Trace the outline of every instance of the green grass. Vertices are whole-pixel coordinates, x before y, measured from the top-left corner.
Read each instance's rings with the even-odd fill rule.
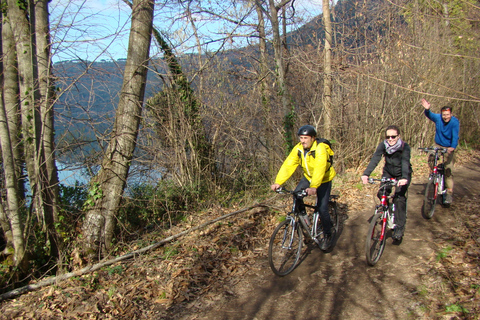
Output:
[[[445,307],[445,311],[447,312],[464,313],[469,313],[467,309],[462,306],[458,304],[452,304],[450,305],[446,305]]]
[[[450,246],[448,246],[446,247],[441,250],[440,251],[437,255],[437,261],[439,261],[444,258],[447,257],[450,251],[454,249]]]
[[[166,246],[164,252],[163,258],[166,260],[168,260],[170,259],[179,253],[178,249],[176,247],[172,247]]]

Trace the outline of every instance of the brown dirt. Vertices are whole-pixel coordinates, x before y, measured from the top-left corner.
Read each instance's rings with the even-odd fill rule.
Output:
[[[361,191],[356,182],[342,190],[340,201],[344,222],[342,231],[332,252],[325,253],[314,247],[305,247],[302,262],[292,273],[284,277],[275,276],[269,268],[267,258],[268,238],[284,210],[255,210],[236,218],[220,223],[147,255],[107,268],[99,272],[70,280],[3,302],[0,306],[0,319],[235,319],[480,319],[480,207],[478,203],[480,195],[480,157],[478,153],[459,153],[455,174],[455,191],[454,202],[450,208],[437,207],[432,220],[422,219],[421,212],[424,186],[427,175],[424,161],[418,162],[409,192],[407,226],[403,242],[397,247],[389,239],[380,262],[372,268],[365,263],[364,244],[368,223],[375,201],[376,185]],[[289,202],[276,197],[275,207],[286,207]],[[218,209],[210,213],[212,218],[224,214]],[[199,216],[188,222],[189,226],[198,224]],[[143,239],[146,243],[154,239]]]

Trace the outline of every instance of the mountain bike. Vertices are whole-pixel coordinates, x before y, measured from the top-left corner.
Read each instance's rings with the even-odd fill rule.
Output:
[[[398,182],[396,179],[384,177],[380,179],[369,178],[369,183],[373,185],[376,181],[380,183],[381,203],[376,206],[374,215],[371,220],[367,234],[366,242],[365,246],[367,263],[373,267],[379,260],[385,248],[388,229],[393,230],[395,226],[394,219],[395,208],[394,203],[390,204],[390,200],[394,197],[395,193],[393,191],[391,195],[388,194],[392,187],[396,186]]]
[[[319,213],[315,209],[314,205],[305,204],[305,208],[308,213],[301,215],[296,205],[296,199],[302,199],[307,196],[306,190],[295,191],[291,191],[284,188],[280,188],[275,191],[281,194],[293,194],[293,204],[292,209],[285,218],[275,229],[270,239],[268,253],[268,258],[271,269],[277,276],[284,276],[293,271],[299,261],[304,238],[306,243],[314,242],[321,248],[322,241],[327,241],[324,237],[324,235]],[[340,224],[336,201],[339,195],[330,195],[329,202],[329,212],[332,224],[332,235],[330,239],[329,248],[323,251],[331,250]]]
[[[429,153],[429,163],[433,169],[429,175],[429,176],[425,191],[424,199],[422,209],[422,216],[426,219],[431,219],[434,213],[437,200],[438,199],[442,205],[445,204],[446,192],[444,174],[444,155],[447,151],[447,148],[435,147],[429,147],[427,148],[418,148],[424,152]],[[437,163],[441,159],[443,163]]]

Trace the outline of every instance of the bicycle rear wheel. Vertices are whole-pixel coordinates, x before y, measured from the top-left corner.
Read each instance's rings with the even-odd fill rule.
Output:
[[[366,257],[368,265],[374,266],[379,260],[384,250],[386,242],[386,238],[385,233],[382,240],[381,237],[383,226],[383,212],[379,213],[375,214],[371,221],[367,234],[365,250],[366,250]]]
[[[340,220],[339,216],[337,212],[337,203],[333,201],[331,202],[329,202],[329,212],[332,224],[332,228],[334,228],[335,232],[338,232],[340,224]]]
[[[422,209],[422,216],[426,219],[431,219],[434,213],[436,200],[436,193],[435,178],[431,177],[428,182],[426,186],[424,199]]]
[[[270,240],[268,254],[269,263],[272,270],[276,275],[284,276],[293,271],[300,257],[303,240],[303,236],[299,226],[293,227],[294,223],[287,219],[279,224],[274,231]]]

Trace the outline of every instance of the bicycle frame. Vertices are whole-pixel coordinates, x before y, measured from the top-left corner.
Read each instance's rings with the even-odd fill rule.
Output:
[[[312,240],[319,246],[321,250],[325,251],[331,248],[332,238],[327,239],[320,236],[324,232],[319,223],[320,215],[315,209],[311,223],[310,218],[306,215],[301,214],[296,202],[308,195],[304,189],[298,192],[291,191],[281,188],[275,191],[282,194],[292,194],[293,198],[293,202],[292,211],[288,213],[285,220],[280,222],[273,232],[269,242],[268,257],[270,267],[275,274],[281,276],[285,276],[294,270],[300,258],[301,250],[305,240]],[[333,234],[337,233],[339,226],[339,218],[337,213],[336,204],[337,195],[330,195],[329,202],[329,214],[332,221]],[[304,204],[305,208],[316,209],[315,205]],[[325,241],[331,241],[325,249]]]
[[[297,219],[296,219],[290,215],[286,217],[290,219],[293,224],[293,228],[299,220],[303,229],[307,231],[305,234],[312,240],[314,240],[317,244],[321,244],[317,238],[318,234],[317,235],[317,230],[319,213],[315,211],[312,218],[311,226],[307,225],[305,221],[300,218],[300,213],[297,207],[297,199],[302,199],[307,196],[306,190],[301,190],[297,192],[289,191],[285,189],[281,189],[278,193],[285,192],[292,193],[293,199],[292,212]],[[315,205],[304,204],[305,208],[315,209]]]
[[[429,152],[433,151],[434,157],[434,162],[433,169],[429,176],[429,180],[433,180],[435,186],[434,191],[434,195],[433,199],[436,201],[439,195],[443,195],[446,193],[446,189],[444,185],[444,171],[443,173],[444,167],[443,168],[444,159],[444,155],[447,151],[447,149],[438,147],[432,147],[428,148],[418,148],[424,152]],[[442,160],[442,164],[438,164],[438,160],[440,160],[440,156]]]
[[[279,188],[276,193],[289,193],[293,195],[293,201],[292,210],[286,218],[292,226],[292,232],[294,232],[296,225],[299,221],[302,229],[306,230],[305,235],[319,245],[320,245],[319,236],[324,232],[322,231],[318,232],[320,219],[319,218],[319,213],[315,210],[312,216],[312,221],[310,222],[310,226],[306,224],[304,220],[300,218],[300,213],[297,207],[297,199],[302,199],[307,196],[306,190],[301,190],[297,192],[287,190],[283,188]],[[315,205],[304,204],[305,208],[316,209]],[[334,201],[339,196],[331,195],[329,201]]]
[[[286,218],[292,226],[291,232],[289,236],[285,231],[283,238],[282,247],[284,249],[291,249],[294,238],[293,236],[296,229],[295,227],[296,223],[295,218],[289,215]],[[289,239],[290,237],[290,240],[287,247],[284,245],[286,241],[288,235]]]
[[[381,203],[375,207],[375,213],[371,218],[365,246],[367,263],[372,266],[378,262],[384,250],[386,241],[387,228],[392,229],[394,228],[394,213],[395,209],[393,205],[388,201],[394,197],[395,192],[391,195],[387,194],[387,189],[391,186],[395,188],[398,182],[395,178],[387,178],[383,177],[382,179],[377,179],[369,178],[369,183],[373,184],[376,180],[381,183],[380,188],[380,197]]]
[[[382,209],[382,226],[380,238],[379,240],[382,241],[384,240],[386,233],[387,226],[389,226],[392,230],[394,226],[393,221],[393,217],[394,213],[390,211],[390,205],[389,201],[394,195],[387,195],[387,187],[392,186],[396,186],[397,180],[393,178],[385,178],[380,179],[375,179],[369,178],[369,183],[373,184],[375,181],[379,181],[382,183],[379,189],[382,189],[382,193],[379,206],[378,204],[375,211],[377,213],[380,208]]]

